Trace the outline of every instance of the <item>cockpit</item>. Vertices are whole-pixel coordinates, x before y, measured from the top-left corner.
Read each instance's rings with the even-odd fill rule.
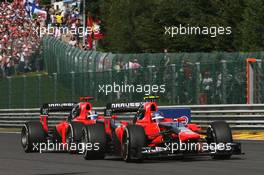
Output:
[[[163,113],[158,111],[157,112],[153,112],[151,118],[152,116],[152,121],[156,122],[160,122],[165,118]]]
[[[92,110],[88,112],[87,113],[87,119],[90,120],[96,120],[98,116],[97,112],[93,110]]]

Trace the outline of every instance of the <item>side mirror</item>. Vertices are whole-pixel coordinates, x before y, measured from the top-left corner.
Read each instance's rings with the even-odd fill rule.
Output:
[[[174,119],[179,123],[183,123],[181,124],[187,125],[189,123],[188,118],[189,117],[183,116],[182,117],[178,117],[180,118]]]

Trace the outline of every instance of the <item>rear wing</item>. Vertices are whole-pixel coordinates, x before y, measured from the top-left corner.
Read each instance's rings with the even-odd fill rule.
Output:
[[[92,100],[94,100],[94,97],[88,96],[86,97],[80,97],[80,101],[87,101],[85,102]]]
[[[107,115],[108,116],[113,114],[114,113],[118,113],[133,112],[137,112],[141,106],[143,106],[145,102],[133,102],[129,103],[108,103],[106,107],[105,115]]]
[[[43,105],[40,110],[40,114],[43,115],[48,115],[50,111],[51,112],[70,112],[74,106],[75,105],[78,103],[47,103],[43,104]]]

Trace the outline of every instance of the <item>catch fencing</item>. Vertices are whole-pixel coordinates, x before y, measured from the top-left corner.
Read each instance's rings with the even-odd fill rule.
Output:
[[[166,105],[185,104],[246,104],[246,58],[254,58],[258,59],[258,63],[254,64],[254,70],[256,74],[254,86],[254,103],[264,103],[264,98],[263,79],[264,71],[263,67],[264,52],[217,52],[205,53],[201,52],[191,53],[153,53],[125,54],[95,51],[85,51],[72,46],[53,37],[45,37],[43,41],[43,57],[45,61],[45,68],[49,75],[56,74],[58,75],[60,82],[72,82],[74,78],[74,83],[68,83],[68,88],[75,89],[75,94],[84,95],[92,94],[96,96],[100,96],[103,100],[128,101],[141,99],[144,93],[129,93],[113,94],[107,95],[98,93],[98,85],[118,83],[118,84],[151,85],[166,85],[166,93],[157,93],[163,97],[162,104]],[[131,70],[130,64],[136,60],[140,63],[141,68],[137,70]]]
[[[247,102],[246,63],[246,58],[253,57],[259,60],[255,63],[251,63],[254,70],[254,98],[253,103],[264,103],[264,86],[263,82],[264,68],[263,64],[264,52],[252,52],[248,53],[240,52],[229,53],[225,52],[201,53],[160,53],[122,54],[108,53],[97,51],[85,51],[72,46],[53,37],[45,37],[43,40],[43,57],[46,73],[34,73],[27,75],[9,77],[0,79],[0,109],[27,108],[36,108],[42,105],[42,103],[49,103],[73,101],[78,101],[80,96],[91,96],[95,97],[94,106],[103,106],[108,102],[118,102],[141,101],[143,96],[151,94],[160,96],[159,104],[164,105],[193,105],[216,104],[244,104]],[[130,68],[130,65],[136,58],[141,67],[137,69]],[[122,88],[127,85],[133,88],[126,89]],[[166,91],[159,89],[162,85]],[[100,88],[104,86],[104,91]],[[113,91],[108,93],[109,90]]]
[[[206,64],[196,63],[189,68],[174,64],[164,67],[158,67],[152,66],[145,68],[122,70],[112,70],[100,72],[88,72],[78,73],[74,72],[68,73],[39,74],[32,76],[9,77],[1,80],[0,87],[1,94],[0,99],[0,108],[4,109],[9,108],[27,108],[38,107],[45,103],[49,103],[74,101],[78,101],[80,96],[92,96],[95,98],[94,105],[99,106],[103,106],[108,102],[118,102],[141,101],[144,96],[149,95],[159,95],[161,98],[158,103],[164,105],[217,104],[241,104],[246,103],[246,86],[244,73],[241,71],[226,72],[226,67],[229,63],[224,62],[217,64]],[[206,67],[213,67],[216,69],[214,73],[207,73],[203,75],[200,71]],[[261,103],[264,100],[259,98]]]

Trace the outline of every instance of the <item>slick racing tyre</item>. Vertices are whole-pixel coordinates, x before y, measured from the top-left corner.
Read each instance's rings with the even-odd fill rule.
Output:
[[[104,125],[103,123],[98,123],[91,125],[87,125],[83,127],[82,132],[83,130],[82,141],[84,150],[83,151],[83,157],[87,160],[100,159],[104,159],[106,147],[106,135]]]
[[[212,122],[207,130],[207,141],[209,144],[213,143],[217,144],[221,143],[222,144],[232,143],[233,141],[231,130],[228,124],[224,121],[214,121],[216,122]],[[213,159],[230,159],[231,155],[232,155],[231,151],[221,150],[222,151],[217,151],[217,154],[213,155],[212,156]]]
[[[78,153],[79,149],[78,151],[78,145],[81,141],[82,135],[82,129],[84,125],[83,123],[79,122],[72,122],[68,124],[70,125],[69,126],[66,133],[66,142],[68,146],[68,152],[72,154],[77,153]],[[76,150],[71,150],[71,148],[76,148]]]
[[[47,139],[47,134],[44,130],[42,124],[38,121],[32,121],[24,124],[21,131],[21,143],[23,148],[25,152],[29,153],[30,152],[37,152],[39,148],[39,144],[42,143],[46,143]]]
[[[143,127],[136,125],[129,125],[125,128],[122,140],[121,151],[122,158],[127,162],[140,162],[143,160],[142,151],[142,146],[143,148],[146,144],[146,136]]]

